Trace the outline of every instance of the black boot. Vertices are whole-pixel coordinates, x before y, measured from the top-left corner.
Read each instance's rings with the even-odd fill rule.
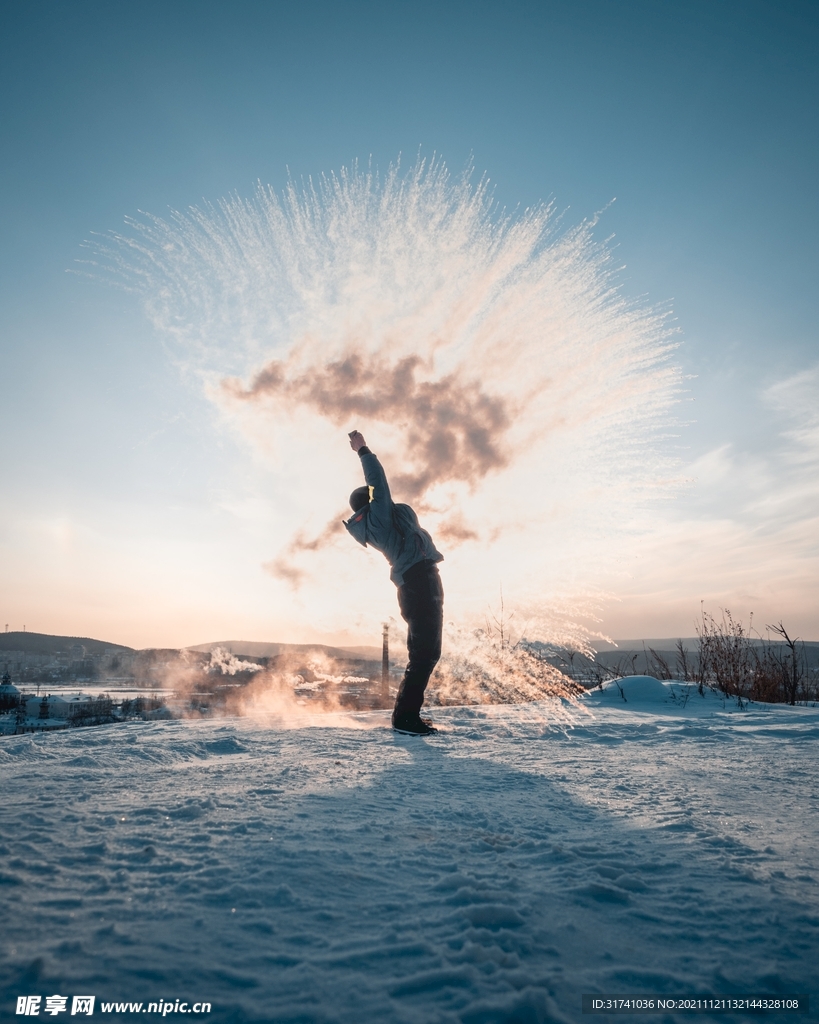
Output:
[[[431,720],[427,719],[422,719],[419,714],[411,712],[403,712],[396,710],[392,713],[392,726],[395,731],[407,734],[416,735],[430,735],[436,733],[437,729],[433,726]]]

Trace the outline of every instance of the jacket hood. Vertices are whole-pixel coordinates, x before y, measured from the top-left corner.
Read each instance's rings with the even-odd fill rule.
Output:
[[[356,511],[351,518],[343,522],[345,527],[354,539],[363,546],[367,545],[368,506]]]

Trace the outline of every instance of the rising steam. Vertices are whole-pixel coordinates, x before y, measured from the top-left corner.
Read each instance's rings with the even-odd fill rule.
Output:
[[[383,561],[351,545],[340,525],[348,492],[361,481],[357,461],[346,446],[345,431],[359,427],[388,470],[395,499],[412,502],[443,551],[448,614],[463,617],[482,611],[501,580],[514,599],[533,607],[571,601],[600,587],[600,573],[647,524],[647,500],[666,491],[671,472],[666,439],[680,372],[668,360],[673,344],[666,314],[627,300],[618,289],[610,248],[594,239],[594,220],[562,229],[551,205],[508,215],[495,207],[487,182],[451,177],[443,163],[420,161],[406,174],[396,165],[383,176],[356,168],[300,185],[290,182],[281,195],[261,184],[252,199],[233,197],[161,219],[147,214],[129,221],[129,232],[96,243],[97,264],[140,293],[152,322],[176,342],[180,361],[199,378],[227,421],[255,447],[267,466],[274,501],[287,517],[259,557],[281,583],[283,607],[293,586],[303,615],[325,628],[376,627],[394,600]]]
[[[303,371],[292,367],[298,360],[272,361],[245,387],[235,378],[223,382],[225,394],[242,400],[268,404],[271,409],[312,409],[341,428],[350,421],[388,424],[402,419],[412,432],[413,442],[404,458],[414,469],[393,475],[393,484],[413,504],[421,500],[430,488],[451,481],[463,481],[475,487],[490,470],[504,467],[510,459],[504,449],[505,436],[511,421],[505,400],[485,393],[475,381],[462,382],[455,373],[435,380],[418,380],[418,375],[433,368],[431,364],[425,368],[419,356],[408,356],[391,365],[380,353],[370,356],[367,362],[355,351],[344,359]]]

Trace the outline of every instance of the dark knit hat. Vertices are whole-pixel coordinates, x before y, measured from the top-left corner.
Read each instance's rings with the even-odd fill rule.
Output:
[[[360,509],[368,505],[370,500],[369,493],[369,488],[366,484],[355,489],[350,495],[349,502],[354,513]]]

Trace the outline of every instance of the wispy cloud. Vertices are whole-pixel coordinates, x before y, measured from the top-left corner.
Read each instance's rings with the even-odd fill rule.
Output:
[[[727,441],[701,456],[688,468],[693,481],[690,490],[669,508],[667,517],[657,521],[634,555],[629,581],[621,580],[614,585],[634,608],[614,612],[614,616],[672,621],[684,612],[692,627],[701,598],[714,610],[727,606],[746,619],[752,611],[758,621],[786,620],[795,632],[814,639],[819,618],[819,593],[815,583],[819,573],[819,368],[814,366],[769,385],[761,394],[760,414],[771,435],[764,448],[741,450]],[[654,635],[663,635],[659,624]]]
[[[764,400],[781,418],[788,427],[781,434],[790,444],[783,454],[787,461],[796,466],[815,465],[819,460],[819,364],[772,384],[764,393]],[[819,489],[819,480],[814,476],[814,481]]]

